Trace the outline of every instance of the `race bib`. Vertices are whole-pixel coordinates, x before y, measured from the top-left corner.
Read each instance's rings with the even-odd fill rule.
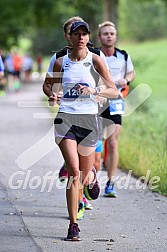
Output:
[[[75,83],[64,83],[63,86],[63,98],[69,100],[74,100],[79,98],[80,99],[85,99],[90,98],[90,95],[83,95],[79,89],[79,86],[77,82],[77,84]],[[90,86],[86,83],[79,83],[83,86]]]
[[[120,114],[124,114],[124,103],[123,99],[119,98],[120,99],[114,99],[110,100],[109,105],[110,115]]]

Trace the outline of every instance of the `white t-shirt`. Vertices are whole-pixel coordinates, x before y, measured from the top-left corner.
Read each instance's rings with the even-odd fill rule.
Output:
[[[110,71],[112,75],[112,78],[115,83],[119,80],[124,78],[126,73],[132,72],[134,69],[134,67],[131,59],[129,55],[128,54],[127,62],[125,60],[125,55],[120,51],[116,49],[114,55],[108,57],[106,56],[107,63]],[[127,67],[127,69],[125,68]],[[127,63],[127,66],[126,65]]]
[[[47,73],[48,73],[48,76],[49,74],[52,78],[53,74],[53,70],[54,64],[56,60],[56,53],[51,57],[50,61]]]

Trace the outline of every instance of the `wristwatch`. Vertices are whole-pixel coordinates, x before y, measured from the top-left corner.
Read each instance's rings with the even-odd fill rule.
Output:
[[[100,91],[101,91],[100,87],[96,87],[95,89],[96,91],[94,95],[99,95]]]
[[[127,85],[131,84],[130,83],[130,81],[129,80],[125,78],[126,82],[127,80]]]

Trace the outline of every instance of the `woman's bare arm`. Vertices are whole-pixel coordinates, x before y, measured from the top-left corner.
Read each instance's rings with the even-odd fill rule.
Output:
[[[102,97],[111,98],[117,98],[119,95],[119,93],[113,81],[110,73],[107,67],[103,61],[100,56],[93,54],[93,61],[95,70],[99,73],[100,79],[100,85],[104,85],[108,88],[104,89],[99,89],[98,95]]]

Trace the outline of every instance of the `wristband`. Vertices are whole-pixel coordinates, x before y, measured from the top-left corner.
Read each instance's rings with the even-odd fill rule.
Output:
[[[122,100],[122,94],[121,90],[118,90],[119,96],[118,94],[118,98],[121,98]]]

